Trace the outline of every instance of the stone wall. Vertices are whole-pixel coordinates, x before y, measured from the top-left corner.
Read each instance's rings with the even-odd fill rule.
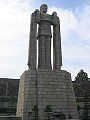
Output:
[[[50,105],[54,115],[54,113],[56,113],[63,112],[66,116],[68,120],[69,113],[73,118],[78,118],[78,114],[77,111],[75,98],[72,84],[71,77],[70,73],[67,72],[62,70],[42,70],[42,69],[37,71],[35,70],[29,70],[24,72],[20,79],[19,89],[18,100],[17,112],[17,116],[22,117],[23,120],[27,120],[31,118],[32,118],[32,112],[33,106],[37,104],[38,102],[38,107],[39,111],[38,113],[40,117],[40,119],[44,119],[44,111],[46,106],[49,105]],[[30,112],[30,116],[29,114]]]

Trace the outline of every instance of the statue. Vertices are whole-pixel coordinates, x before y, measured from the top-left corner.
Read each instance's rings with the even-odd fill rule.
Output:
[[[45,108],[46,108],[48,104],[52,109],[52,113],[53,113],[52,119],[61,119],[56,117],[62,112],[64,112],[67,120],[69,114],[74,118],[78,120],[78,114],[75,99],[73,88],[72,84],[71,75],[70,73],[64,70],[61,70],[62,63],[61,46],[60,26],[60,22],[56,12],[53,12],[52,15],[46,13],[48,8],[46,4],[42,4],[40,8],[40,12],[37,8],[31,16],[30,34],[28,63],[29,70],[27,70],[21,75],[19,85],[18,101],[17,106],[17,116],[22,118],[22,120],[32,120],[34,116],[37,120],[38,119],[38,115],[40,120],[47,119],[44,117],[47,117],[45,112]],[[51,40],[53,40],[53,68],[51,65]],[[37,107],[36,111],[32,111],[34,106],[36,106]],[[37,58],[38,60],[38,67],[37,64]],[[51,27],[52,25],[53,29],[52,31]]]
[[[51,39],[53,39],[53,65],[53,69],[60,69],[62,65],[62,61],[61,48],[61,41],[60,30],[60,26],[59,17],[58,17],[56,12],[53,12],[52,15],[46,14],[48,8],[46,4],[42,4],[40,8],[40,12],[38,9],[36,9],[33,14],[32,12],[31,19],[30,34],[29,51],[28,63],[29,69],[36,69],[36,65],[37,59],[36,61],[37,51],[37,39],[38,41],[38,69],[52,69],[51,64]],[[52,37],[51,24],[53,27],[53,38]]]

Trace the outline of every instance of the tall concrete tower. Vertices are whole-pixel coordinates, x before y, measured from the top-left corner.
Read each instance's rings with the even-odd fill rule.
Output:
[[[62,62],[61,42],[60,29],[60,22],[56,12],[53,12],[52,15],[46,13],[48,8],[46,4],[42,4],[40,8],[40,12],[37,8],[31,16],[30,36],[29,46],[28,63],[29,70],[25,71],[21,76],[19,86],[18,100],[17,109],[17,116],[22,117],[22,120],[30,120],[34,119],[39,120],[37,119],[43,120],[47,119],[46,117],[45,110],[48,108],[52,114],[51,120],[52,119],[58,120],[60,119],[60,115],[63,114],[67,117],[65,118],[68,120],[70,116],[75,119],[78,119],[78,115],[77,111],[75,98],[71,79],[71,75],[68,71],[61,70]],[[53,41],[53,68],[52,70],[51,59],[51,37]],[[51,26],[53,27],[53,31],[51,31]],[[37,48],[38,45],[38,50]]]

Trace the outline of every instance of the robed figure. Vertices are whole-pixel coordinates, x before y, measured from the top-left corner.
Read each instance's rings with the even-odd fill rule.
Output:
[[[46,14],[48,8],[46,4],[42,4],[40,8],[40,12],[37,8],[33,14],[32,12],[31,18],[30,33],[29,50],[28,59],[28,63],[29,69],[34,69],[32,70],[36,69],[37,57],[37,39],[38,41],[38,69],[52,69],[51,62],[51,39],[53,39],[53,69],[55,69],[56,70],[61,68],[62,64],[62,60],[61,45],[60,27],[60,24],[59,17],[58,17],[56,12],[53,12],[52,15],[48,14]],[[51,24],[53,27],[53,33],[51,30]]]

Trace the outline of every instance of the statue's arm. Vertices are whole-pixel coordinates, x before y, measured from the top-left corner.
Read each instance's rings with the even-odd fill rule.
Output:
[[[62,65],[62,58],[61,45],[61,41],[60,28],[60,22],[59,18],[56,13],[55,11],[52,15],[53,17],[52,16],[53,20],[53,68],[56,69],[60,69]]]

